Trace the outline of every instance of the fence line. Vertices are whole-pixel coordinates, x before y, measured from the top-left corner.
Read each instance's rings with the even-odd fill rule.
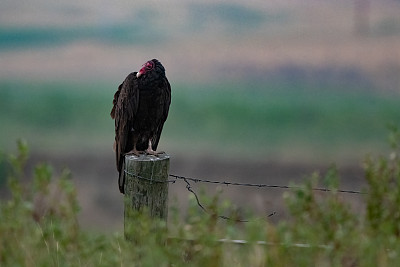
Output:
[[[300,189],[303,187],[298,186],[276,185],[260,184],[244,183],[220,181],[216,181],[204,179],[193,178],[171,174],[168,175],[172,177],[186,181],[188,180],[192,181],[196,183],[207,183],[224,185],[229,186],[238,186],[251,187],[266,188],[287,189]],[[326,188],[312,188],[313,191],[317,191],[330,192],[332,191],[341,193],[360,194],[367,194],[367,193],[356,190],[342,190],[340,189],[334,190]]]
[[[132,176],[145,180],[152,182],[159,183],[174,183],[178,180],[182,180],[187,183],[191,181],[195,183],[203,183],[216,184],[230,186],[239,186],[250,187],[280,189],[300,189],[303,187],[299,186],[278,185],[262,184],[245,183],[233,182],[219,181],[204,179],[195,178],[182,176],[173,174],[169,174],[169,177],[172,177],[176,179],[163,181],[151,178],[144,177],[137,175],[125,170],[124,172]],[[332,189],[324,188],[311,188],[311,190],[316,191],[329,192],[333,192],[353,194],[368,194],[367,192],[363,192],[358,190]]]
[[[328,249],[332,249],[332,246],[330,245],[322,245],[316,244],[318,245],[313,245],[305,243],[289,243],[291,244],[285,243],[281,243],[262,241],[255,241],[252,243],[254,243],[258,245],[263,245],[276,246],[276,245],[292,247],[305,248],[314,248]],[[239,240],[223,239],[219,239],[218,242],[227,243],[238,244],[242,245],[246,244],[250,244],[253,242],[250,242],[246,240]]]
[[[228,244],[244,245],[251,244],[266,246],[283,246],[287,247],[304,248],[311,248],[328,249],[332,249],[332,245],[317,244],[297,243],[289,243],[261,241],[251,241],[236,239],[229,239],[224,238],[216,240],[216,242]],[[192,242],[196,242],[196,240],[194,239],[185,239],[177,237],[170,237],[169,236],[168,241],[177,241]]]
[[[205,213],[213,215],[225,220],[231,220],[237,222],[249,222],[249,220],[239,219],[217,214],[209,212],[201,203],[198,196],[195,191],[194,191],[190,182],[199,183],[207,183],[224,185],[229,186],[242,186],[249,187],[281,189],[299,189],[303,187],[297,186],[273,185],[261,184],[241,183],[235,182],[217,181],[181,176],[170,174],[167,176],[175,178],[173,179],[164,181],[156,179],[152,177],[144,177],[133,173],[126,170],[124,170],[124,173],[142,180],[152,183],[171,183],[173,184],[180,180],[186,182],[186,188],[189,192],[193,194],[196,200],[198,205]],[[274,246],[278,245],[285,246],[303,248],[312,248],[331,249],[331,246],[322,244],[317,244],[313,245],[305,243],[293,243],[289,244],[285,243],[279,243],[264,241],[256,241],[250,242],[246,240],[224,239],[218,239],[217,242],[241,245],[252,244],[267,246]],[[361,191],[349,190],[333,190],[325,188],[311,188],[314,190],[328,192],[332,191],[344,193],[359,194],[367,194]],[[267,216],[267,218],[272,216],[276,214],[276,212],[273,212]],[[171,241],[178,238],[169,238]],[[184,240],[187,241],[192,241],[190,240]]]
[[[229,186],[239,186],[250,187],[280,189],[301,189],[302,187],[298,186],[276,185],[261,184],[243,183],[234,182],[218,181],[203,179],[193,178],[171,174],[167,175],[176,179],[164,181],[146,177],[141,176],[130,172],[126,170],[124,170],[125,173],[139,179],[145,180],[151,183],[170,183],[174,184],[179,180],[183,180],[186,184],[186,188],[189,192],[193,194],[196,200],[198,206],[207,214],[211,214],[201,203],[197,194],[193,189],[189,181],[196,183],[202,183],[217,184]],[[368,193],[355,190],[342,190],[338,189],[334,190],[326,188],[310,188],[315,191],[330,192],[334,192],[354,194],[366,194]],[[237,222],[249,222],[249,220],[242,219],[236,218],[232,218],[224,215],[212,214],[221,219],[234,221]],[[266,218],[268,218],[276,214],[274,210],[273,212],[267,215]]]

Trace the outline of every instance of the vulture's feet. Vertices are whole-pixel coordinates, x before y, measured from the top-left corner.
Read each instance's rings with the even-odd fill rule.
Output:
[[[138,157],[141,155],[146,154],[146,151],[139,151],[135,149],[130,151],[124,154],[127,155],[134,155]]]
[[[151,149],[147,149],[145,152],[145,154],[150,155],[154,155],[152,156],[158,157],[163,154],[165,154],[165,152],[163,151],[157,152]]]

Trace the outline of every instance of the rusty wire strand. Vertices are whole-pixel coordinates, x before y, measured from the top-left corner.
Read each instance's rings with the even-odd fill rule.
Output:
[[[304,187],[299,186],[277,185],[261,184],[245,183],[231,182],[221,181],[217,181],[205,179],[194,178],[170,174],[167,176],[175,178],[174,180],[160,180],[144,177],[130,172],[126,170],[123,170],[126,174],[145,180],[152,182],[159,183],[175,183],[178,179],[186,182],[191,181],[195,183],[204,183],[217,184],[229,186],[239,186],[250,187],[265,188],[288,189],[301,189]],[[314,191],[331,192],[346,193],[353,194],[366,194],[368,193],[356,190],[331,189],[325,188],[310,188]]]
[[[186,184],[186,189],[193,194],[197,202],[197,205],[206,213],[210,214],[206,208],[201,204],[199,199],[197,195],[193,190],[190,183],[189,184],[188,180],[183,178],[183,179]],[[217,215],[217,217],[226,220],[232,220],[236,222],[248,222],[248,220],[236,219],[231,218],[223,215]]]
[[[145,177],[134,174],[126,170],[123,170],[126,174],[145,180],[152,182],[159,183],[175,183],[178,179],[186,182],[191,181],[195,183],[206,183],[223,185],[230,186],[239,186],[250,187],[265,188],[288,189],[301,189],[304,187],[299,186],[277,185],[262,184],[246,183],[233,182],[219,181],[204,179],[195,178],[176,175],[170,174],[167,176],[175,178],[174,180],[159,180]],[[331,189],[325,188],[310,188],[314,191],[331,192],[346,193],[353,194],[366,194],[368,193],[356,190]]]
[[[203,179],[194,178],[170,174],[167,176],[175,178],[174,180],[161,180],[150,178],[144,177],[130,172],[126,170],[124,170],[125,173],[140,179],[145,180],[149,182],[160,183],[175,183],[179,180],[183,180],[186,184],[186,188],[189,192],[193,194],[196,200],[198,206],[206,213],[211,214],[201,203],[198,196],[192,187],[189,181],[196,183],[204,183],[217,184],[229,186],[240,186],[251,187],[264,188],[287,189],[301,189],[302,187],[298,186],[276,185],[261,184],[243,183],[234,182],[218,181]],[[312,188],[310,189],[315,191],[332,192],[346,193],[355,194],[368,194],[360,191],[352,190],[331,189],[325,188]],[[248,220],[236,219],[232,218],[222,215],[216,215],[220,218],[226,220],[232,220],[238,222],[248,222]],[[276,214],[275,211],[266,216],[268,218]]]
[[[267,188],[288,189],[299,189],[303,188],[299,186],[275,185],[261,184],[243,183],[233,182],[220,181],[216,181],[204,179],[193,178],[175,175],[173,174],[169,174],[169,176],[174,178],[177,179],[188,180],[192,181],[196,183],[207,183],[224,185],[229,186],[243,186],[248,187]],[[315,191],[332,192],[346,193],[355,194],[367,194],[367,193],[355,190],[344,190],[338,189],[318,188],[310,188]]]

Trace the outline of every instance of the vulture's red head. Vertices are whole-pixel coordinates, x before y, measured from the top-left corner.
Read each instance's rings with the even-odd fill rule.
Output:
[[[154,71],[160,74],[165,75],[165,70],[161,63],[156,59],[153,59],[146,62],[146,63],[142,65],[142,67],[136,75],[138,79],[140,76],[144,76]]]

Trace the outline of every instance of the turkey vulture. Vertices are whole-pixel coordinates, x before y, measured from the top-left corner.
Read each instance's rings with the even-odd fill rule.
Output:
[[[165,75],[165,69],[161,63],[156,59],[152,59],[144,64],[139,72],[130,73],[119,87],[114,95],[113,106],[110,116],[115,120],[115,137],[114,148],[116,155],[116,163],[119,174],[119,188],[121,193],[124,193],[124,156],[127,154],[134,154],[138,155],[143,153],[157,155],[156,151],[164,123],[167,119],[171,98],[171,90],[170,85]]]

